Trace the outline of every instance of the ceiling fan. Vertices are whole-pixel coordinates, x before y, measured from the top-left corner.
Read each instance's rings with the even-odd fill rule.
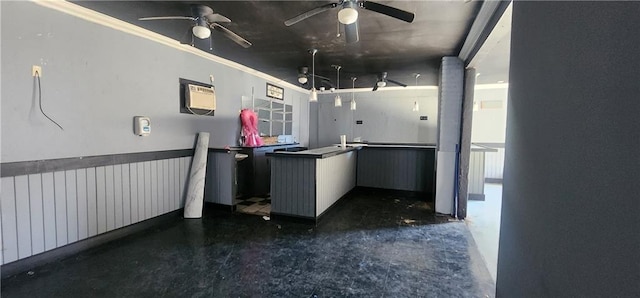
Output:
[[[192,16],[168,16],[146,17],[139,18],[138,20],[144,21],[155,20],[189,20],[195,22],[191,29],[192,33],[192,38],[194,36],[200,39],[210,38],[210,43],[212,46],[211,28],[218,31],[239,45],[245,48],[249,48],[252,44],[248,41],[238,35],[220,24],[221,23],[229,23],[232,21],[224,16],[214,12],[210,7],[203,5],[191,5]]]
[[[360,0],[340,0],[340,1],[320,6],[303,13],[284,22],[285,26],[290,26],[308,18],[333,8],[340,7],[338,14],[338,19],[340,23],[344,24],[347,43],[354,43],[359,41],[358,24],[358,12],[357,8],[366,9],[392,17],[409,23],[413,22],[415,14],[399,9],[372,1]]]
[[[306,66],[302,66],[298,68],[298,82],[303,85],[306,85],[309,81],[313,81],[312,76],[318,79],[320,79],[320,83],[323,84],[327,85],[331,87],[333,86],[330,79],[326,77],[314,74],[309,73],[309,67]]]
[[[382,73],[378,74],[377,81],[375,85],[373,86],[373,90],[371,91],[375,91],[380,87],[385,87],[387,84],[387,82],[395,84],[403,87],[407,87],[407,85],[394,80],[388,79],[387,76],[387,72],[380,72]]]

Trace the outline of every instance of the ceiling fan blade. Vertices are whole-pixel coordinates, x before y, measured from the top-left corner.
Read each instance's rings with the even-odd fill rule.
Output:
[[[402,20],[409,23],[413,22],[415,14],[386,5],[370,1],[363,1],[363,7],[368,10],[374,11],[394,18]]]
[[[407,87],[407,85],[390,79],[386,79],[387,82],[391,82],[392,83],[403,87]]]
[[[354,43],[359,41],[359,30],[358,21],[355,22],[351,24],[345,25],[345,32],[346,42],[349,43]]]
[[[241,46],[245,48],[249,48],[252,44],[248,41],[238,35],[230,30],[216,23],[212,23],[211,26],[215,29],[219,31],[224,35]]]
[[[285,26],[290,26],[295,24],[301,21],[318,14],[335,7],[337,6],[337,3],[328,3],[330,4],[323,5],[308,11],[290,19],[284,22]]]
[[[138,20],[142,21],[153,20],[188,20],[195,21],[196,19],[192,17],[180,16],[161,16],[159,17],[147,17],[139,18]]]
[[[317,85],[323,86],[331,88],[335,88],[335,87],[331,81],[327,79],[328,80],[323,79],[321,80],[316,82]]]
[[[192,27],[193,26],[190,26],[184,33],[180,39],[179,41],[181,44],[185,44],[194,45],[192,44],[194,40],[193,38]]]
[[[371,91],[376,91],[378,89],[378,85],[377,82],[378,84],[377,80],[374,84],[373,90]]]
[[[228,23],[232,21],[228,18],[222,15],[215,13],[211,14],[209,14],[204,16],[207,20],[208,22],[223,23]]]
[[[195,5],[191,5],[192,14],[195,16],[201,17],[213,14],[213,9],[205,5],[193,4]]]
[[[314,75],[315,77],[320,79],[323,80],[330,81],[330,79],[326,77],[318,75]]]

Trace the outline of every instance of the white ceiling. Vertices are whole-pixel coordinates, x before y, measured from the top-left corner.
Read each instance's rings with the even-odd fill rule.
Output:
[[[504,13],[487,39],[469,65],[469,67],[474,67],[478,75],[476,79],[476,84],[485,84],[508,83],[510,50],[511,32],[512,4],[507,7]]]

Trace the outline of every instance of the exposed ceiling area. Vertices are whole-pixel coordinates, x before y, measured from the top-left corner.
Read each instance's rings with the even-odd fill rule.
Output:
[[[328,4],[333,1],[110,1],[78,1],[74,3],[150,30],[187,44],[192,42],[191,26],[194,22],[187,20],[169,20],[139,21],[140,17],[163,16],[191,16],[190,4],[203,4],[233,21],[224,26],[253,44],[245,49],[218,32],[212,32],[213,50],[209,50],[209,39],[193,38],[195,46],[204,51],[242,64],[298,85],[298,66],[308,66],[311,72],[311,55],[308,50],[314,48],[318,50],[315,61],[315,74],[336,80],[336,69],[330,65],[341,65],[340,88],[351,87],[351,77],[357,77],[356,87],[374,87],[379,72],[388,72],[388,78],[411,86],[415,85],[414,73],[421,73],[417,85],[436,85],[438,68],[441,57],[449,55],[457,55],[482,3],[478,1],[455,0],[451,1],[374,1],[413,13],[416,19],[409,23],[366,9],[358,9],[359,39],[357,43],[345,43],[344,25],[339,25],[337,16],[339,8],[327,10],[291,26],[285,26],[284,21],[319,6]]]
[[[470,62],[468,66],[476,68],[477,72],[476,84],[493,84],[508,83],[511,33],[512,5],[509,5],[504,12],[478,52]]]

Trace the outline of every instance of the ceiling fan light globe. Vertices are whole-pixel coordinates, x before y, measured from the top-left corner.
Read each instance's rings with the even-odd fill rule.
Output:
[[[306,84],[308,82],[308,78],[305,76],[302,76],[298,77],[298,82],[301,84]]]
[[[384,87],[386,86],[386,82],[384,81],[378,81],[377,84],[378,87]]]
[[[338,18],[339,22],[345,25],[348,25],[353,23],[357,21],[358,17],[358,12],[356,9],[347,7],[342,9],[338,12]]]
[[[194,26],[192,29],[193,34],[198,38],[203,39],[209,38],[211,34],[211,30],[207,27],[201,26]]]

